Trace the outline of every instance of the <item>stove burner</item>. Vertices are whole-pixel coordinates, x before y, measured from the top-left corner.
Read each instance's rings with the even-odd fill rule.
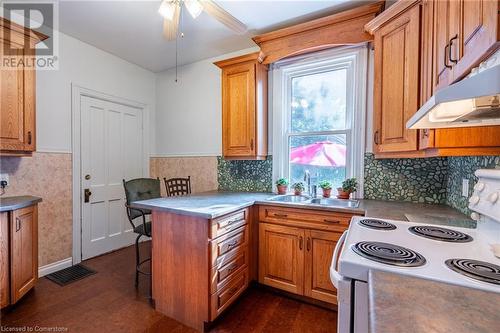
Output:
[[[447,267],[458,273],[480,281],[491,283],[496,285],[500,285],[500,266],[486,262],[476,260],[468,259],[450,259],[445,261]]]
[[[450,229],[433,226],[414,226],[409,228],[409,231],[416,235],[435,240],[449,242],[463,243],[472,241],[473,239],[472,237],[464,233]]]
[[[363,241],[356,244],[352,247],[353,251],[365,258],[390,265],[405,267],[415,267],[425,265],[426,259],[421,255],[414,251],[397,245],[380,242]]]
[[[393,224],[385,221],[373,219],[364,219],[359,221],[359,224],[365,227],[381,230],[395,230],[396,226]]]

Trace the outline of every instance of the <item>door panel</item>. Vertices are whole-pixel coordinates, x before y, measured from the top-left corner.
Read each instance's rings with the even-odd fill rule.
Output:
[[[0,75],[0,149],[5,150],[17,150],[22,151],[25,145],[24,138],[24,68],[20,67],[18,70],[6,69],[2,69]],[[17,56],[23,57],[23,49],[17,50]],[[4,45],[0,43],[0,58],[3,54]]]
[[[379,30],[375,34],[375,80],[374,103],[374,133],[375,149],[376,153],[410,151],[417,150],[417,130],[406,130],[406,121],[418,110],[420,30],[420,6],[415,6]]]
[[[260,223],[259,226],[259,282],[274,287],[294,293],[303,295],[304,271],[304,230],[297,228]]]
[[[306,236],[305,282],[304,291],[304,295],[323,301],[333,303],[337,303],[336,290],[331,281],[329,270],[336,244],[342,233],[336,233],[313,230],[307,230]]]
[[[9,212],[1,212],[0,215],[0,307],[2,308],[10,304],[10,284],[9,261]]]
[[[457,56],[458,62],[454,67],[454,80],[459,79],[469,72],[470,68],[478,63],[493,45],[498,41],[499,35],[498,17],[499,1],[487,0],[461,0],[452,2],[455,8],[457,20],[456,24],[457,32],[450,37],[457,35],[458,37],[457,41],[454,45],[454,52]]]
[[[11,265],[11,302],[15,303],[28,291],[33,287],[38,277],[38,245],[37,241],[38,237],[37,228],[37,206],[31,206],[25,208],[13,211],[10,228],[11,238],[11,255],[10,259]]]
[[[440,1],[434,1],[434,62],[433,60],[434,68],[434,86],[436,90],[448,86],[452,80],[452,70],[446,66],[451,66],[448,60],[448,52],[449,42],[451,38],[452,31],[451,30],[451,4],[450,0],[444,0]]]
[[[249,156],[254,154],[255,150],[255,116],[255,66],[254,62],[231,67],[223,70],[223,145],[224,155],[231,156]]]
[[[122,180],[143,177],[142,122],[142,110],[131,107],[88,97],[82,97],[81,104],[81,124],[82,198],[84,189],[89,189],[91,193],[88,202],[82,202],[82,260],[132,244],[134,240],[133,231],[127,219],[124,205],[125,201]]]

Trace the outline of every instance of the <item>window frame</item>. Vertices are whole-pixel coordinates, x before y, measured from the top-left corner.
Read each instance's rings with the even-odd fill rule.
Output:
[[[366,45],[337,48],[278,62],[272,65],[272,106],[273,134],[272,138],[273,156],[273,180],[283,177],[289,178],[290,167],[289,158],[289,147],[291,138],[295,136],[328,135],[346,134],[347,155],[346,160],[346,177],[357,177],[359,185],[356,197],[363,198],[366,110],[368,50]],[[347,70],[346,121],[345,129],[313,132],[291,132],[291,120],[292,80],[296,77],[321,73],[345,68]]]

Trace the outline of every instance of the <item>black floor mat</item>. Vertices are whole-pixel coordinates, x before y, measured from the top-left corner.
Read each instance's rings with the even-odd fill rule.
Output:
[[[47,275],[46,276],[48,279],[62,286],[66,285],[91,275],[96,274],[96,271],[88,268],[80,264],[75,265]]]

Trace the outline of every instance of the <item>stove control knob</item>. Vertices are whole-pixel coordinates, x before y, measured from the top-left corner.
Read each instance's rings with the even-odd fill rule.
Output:
[[[469,203],[473,205],[477,205],[480,200],[479,196],[475,195],[474,195],[470,197],[469,202]]]
[[[499,193],[497,192],[492,192],[492,194],[491,192],[487,198],[488,201],[493,204],[497,202],[499,198]]]
[[[480,215],[478,213],[474,212],[472,212],[471,215],[471,219],[475,221],[478,221],[480,219]]]
[[[479,192],[483,191],[485,187],[485,184],[481,182],[478,182],[474,187],[474,189],[478,191]]]

